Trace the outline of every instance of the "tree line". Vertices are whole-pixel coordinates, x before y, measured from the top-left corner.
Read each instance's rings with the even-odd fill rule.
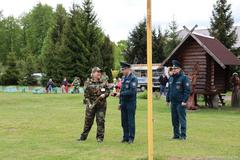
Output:
[[[16,18],[12,16],[4,17],[0,11],[0,85],[36,85],[36,80],[32,75],[35,73],[44,73],[43,83],[45,84],[47,80],[51,78],[59,85],[65,76],[71,81],[77,76],[84,82],[89,76],[92,67],[99,66],[104,70],[111,80],[112,78],[111,70],[120,68],[119,62],[123,60],[133,64],[146,63],[146,19],[141,20],[130,33],[128,39],[115,43],[110,40],[109,36],[104,33],[102,27],[100,26],[98,17],[94,10],[94,6],[91,0],[84,0],[82,4],[78,4],[74,3],[68,12],[60,3],[55,10],[50,6],[39,3],[35,6],[27,13],[20,17]],[[218,39],[228,48],[238,55],[240,48],[232,48],[237,39],[236,32],[233,26],[234,22],[231,10],[231,5],[227,3],[227,0],[218,0],[213,8],[212,16],[210,20],[210,34]],[[152,29],[153,41],[153,63],[160,63],[166,58],[179,43],[177,21],[173,20],[169,23],[169,27],[163,33],[160,27]]]
[[[76,76],[84,81],[88,78],[92,67],[97,66],[101,67],[111,79],[111,70],[114,66],[114,60],[113,55],[116,46],[103,31],[99,23],[97,15],[94,11],[94,6],[91,0],[84,0],[82,4],[73,4],[69,12],[69,14],[61,4],[57,5],[55,12],[50,6],[39,3],[28,13],[19,18],[16,18],[12,16],[4,17],[0,13],[0,65],[1,69],[0,82],[4,85],[15,85],[19,84],[24,85],[34,85],[36,82],[32,75],[34,73],[44,73],[44,80],[52,78],[58,85],[64,77],[68,77],[71,81]]]

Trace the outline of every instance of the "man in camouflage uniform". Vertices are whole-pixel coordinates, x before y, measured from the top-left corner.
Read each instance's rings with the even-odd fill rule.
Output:
[[[109,96],[110,92],[109,87],[108,89],[107,83],[101,80],[102,76],[102,71],[99,67],[94,67],[92,70],[92,78],[86,81],[85,84],[84,89],[85,87],[84,94],[84,98],[85,96],[84,102],[86,105],[85,118],[85,122],[83,131],[80,137],[79,141],[84,141],[86,140],[89,133],[93,124],[95,116],[96,116],[97,129],[97,133],[96,138],[99,143],[103,142],[104,137],[105,125],[105,117],[107,104],[106,99]]]

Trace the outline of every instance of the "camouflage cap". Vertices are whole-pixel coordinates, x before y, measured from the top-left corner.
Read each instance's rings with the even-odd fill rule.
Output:
[[[92,73],[97,72],[102,72],[102,68],[101,70],[99,67],[96,67],[92,68]]]

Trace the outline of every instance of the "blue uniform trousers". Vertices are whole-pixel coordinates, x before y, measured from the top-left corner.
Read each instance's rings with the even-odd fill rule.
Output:
[[[136,104],[134,103],[125,103],[121,105],[121,120],[124,136],[123,134],[123,139],[128,141],[129,139],[134,140],[135,136],[135,118],[136,108]]]
[[[174,136],[176,138],[186,138],[186,108],[184,107],[179,103],[171,103],[171,111],[172,121]]]

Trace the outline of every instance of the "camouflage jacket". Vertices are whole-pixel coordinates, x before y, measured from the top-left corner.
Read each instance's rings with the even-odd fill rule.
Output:
[[[84,87],[84,96],[86,101],[90,100],[90,103],[94,103],[100,96],[100,95],[105,94],[105,98],[101,99],[98,103],[100,105],[104,105],[106,103],[106,99],[109,95],[110,93],[110,89],[108,87],[107,83],[102,81],[103,80],[97,81],[92,80],[94,79],[90,79],[86,81]]]

